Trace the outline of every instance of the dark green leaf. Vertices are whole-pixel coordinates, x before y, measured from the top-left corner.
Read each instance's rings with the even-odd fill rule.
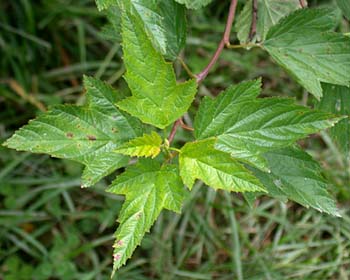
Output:
[[[323,84],[323,90],[324,94],[321,100],[318,105],[318,108],[325,111],[348,116],[348,118],[342,120],[329,130],[332,137],[344,155],[350,159],[350,88],[346,87],[327,84]]]
[[[142,20],[145,31],[151,40],[154,47],[169,60],[175,60],[185,45],[186,37],[186,21],[185,8],[181,5],[172,0],[165,1],[161,0],[127,0],[122,1],[121,5],[131,5],[132,7],[131,11]],[[102,30],[103,34],[106,38],[117,42],[121,41],[121,15],[122,11],[118,5],[111,5],[106,12],[106,15],[109,22]]]
[[[207,5],[213,1],[214,0],[174,0],[178,2],[178,3],[185,4],[187,8],[192,9],[198,9],[203,7]]]
[[[321,169],[318,163],[312,159],[313,158],[300,149],[295,147],[291,147],[267,153],[264,155],[267,160],[272,174],[259,175],[257,172],[256,175],[261,181],[265,177],[268,183],[265,185],[270,195],[284,199],[281,193],[285,195],[288,199],[292,200],[306,207],[311,207],[321,212],[324,212],[336,216],[340,216],[334,201],[327,191],[327,183],[321,174]]]
[[[350,37],[332,31],[337,23],[336,15],[332,10],[326,9],[303,9],[295,12],[282,20],[276,25],[270,29],[267,35],[264,47],[276,62],[284,68],[303,86],[318,99],[322,96],[321,82],[350,86]]]
[[[230,87],[222,93],[215,99],[205,97],[200,106],[194,125],[196,138],[200,140],[212,137],[217,137],[216,148],[222,151],[230,153],[233,157],[243,160],[255,165],[260,168],[267,170],[266,163],[261,153],[293,144],[294,142],[320,130],[331,126],[339,120],[334,115],[319,111],[314,111],[302,106],[295,105],[293,99],[273,98],[264,98],[256,99],[260,91],[261,81],[259,80],[240,83]]]
[[[350,20],[350,1],[348,0],[337,0],[337,3],[339,7],[342,11],[345,17],[349,20]]]

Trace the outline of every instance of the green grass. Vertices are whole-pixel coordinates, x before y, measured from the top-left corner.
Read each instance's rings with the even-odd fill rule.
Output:
[[[197,182],[181,216],[165,211],[127,265],[120,270],[115,278],[125,280],[152,279],[176,280],[187,279],[273,279],[350,279],[350,164],[346,163],[326,132],[301,142],[302,146],[323,164],[326,176],[333,182],[330,190],[338,199],[343,218],[336,218],[303,208],[293,203],[283,204],[275,200],[264,198],[257,201],[255,207],[250,208],[240,195],[213,191]],[[116,227],[115,221],[123,201],[122,197],[109,194],[103,191],[114,176],[109,177],[90,189],[80,189],[81,166],[72,162],[54,159],[47,156],[16,152],[0,147],[0,279],[8,280],[35,279],[109,279],[112,266],[113,233]],[[49,105],[67,102],[81,104],[84,98],[81,80],[83,74],[94,75],[128,92],[121,78],[124,71],[121,61],[121,50],[119,44],[107,41],[99,35],[99,30],[105,21],[91,0],[9,1],[0,2],[0,143],[9,137],[14,131]],[[251,51],[225,51],[211,74],[200,87],[200,95],[215,95],[231,83],[262,76],[264,83],[264,95],[280,95],[296,97],[301,103],[312,104],[313,100],[261,51],[255,49]],[[227,5],[218,0],[213,7],[189,14],[189,37],[183,58],[195,73],[200,71],[215,49],[223,29]],[[182,132],[176,137],[179,142],[189,137],[188,132]],[[178,62],[176,69],[180,78],[187,78]],[[188,123],[193,120],[193,112],[186,116]],[[349,30],[349,24],[344,21],[342,29]]]

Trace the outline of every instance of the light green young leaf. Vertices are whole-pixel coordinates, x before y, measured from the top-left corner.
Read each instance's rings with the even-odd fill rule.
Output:
[[[90,186],[94,184],[102,178],[127,163],[127,157],[113,152],[118,146],[127,141],[140,135],[142,131],[140,122],[136,119],[120,112],[113,103],[116,101],[116,92],[108,85],[98,80],[92,78],[84,77],[84,85],[87,91],[87,104],[83,106],[65,105],[55,106],[19,130],[9,139],[3,144],[7,147],[23,151],[28,151],[36,153],[46,153],[59,158],[64,158],[78,161],[86,166],[83,174],[82,181],[83,186]]]
[[[312,157],[300,149],[295,147],[291,147],[282,149],[269,152],[264,155],[268,162],[271,170],[270,174],[262,174],[254,173],[261,180],[262,176],[269,177],[270,183],[265,185],[270,195],[278,198],[284,200],[287,198],[300,204],[306,207],[311,207],[321,212],[324,212],[336,216],[340,216],[334,200],[332,198],[327,191],[327,183],[321,174],[321,169],[318,163],[312,159]],[[285,194],[285,198],[280,195]]]
[[[185,4],[188,9],[198,9],[203,7],[207,5],[213,1],[214,0],[174,0],[181,4]]]
[[[283,19],[276,25],[270,29],[267,35],[266,40],[263,46],[269,53],[275,61],[294,77],[296,81],[304,87],[318,99],[322,96],[321,82],[350,86],[350,37],[332,31],[337,23],[335,12],[328,9],[302,9],[295,12]]]
[[[350,1],[348,0],[338,0],[336,1],[339,7],[342,11],[344,16],[349,20],[350,20]]]
[[[329,130],[331,136],[345,156],[350,160],[350,88],[347,87],[328,84],[323,84],[322,86],[324,94],[320,101],[318,105],[318,109],[342,115],[349,117],[342,120]]]
[[[164,61],[163,57],[154,49],[144,30],[140,17],[136,16],[134,10],[129,1],[126,1],[123,5],[122,28],[124,63],[127,70],[125,78],[133,95],[123,100],[118,103],[118,107],[139,118],[144,122],[155,126],[162,129],[168,126],[185,113],[191,104],[195,95],[197,86],[196,81],[192,79],[184,83],[177,83],[173,68],[171,64]]]
[[[254,38],[249,38],[252,22],[253,9],[252,0],[248,0],[245,5],[242,11],[239,15],[235,26],[237,33],[238,38],[242,44],[252,41],[253,42],[257,41],[260,42],[264,40],[269,29],[273,26],[282,18],[292,12],[300,8],[301,8],[299,0],[258,0],[258,10],[256,26],[256,34]]]
[[[160,153],[161,149],[160,147],[162,143],[162,139],[161,138],[156,132],[152,131],[151,134],[144,134],[143,136],[133,139],[116,149],[115,152],[120,153],[125,155],[141,157],[150,157],[154,158],[155,157]]]
[[[140,243],[145,233],[148,232],[163,208],[179,213],[187,193],[179,176],[177,167],[174,165],[168,165],[160,166],[155,160],[144,159],[134,166],[130,167],[113,182],[109,191],[116,194],[121,194],[127,196],[118,220],[120,224],[115,234],[116,240],[114,246],[114,261],[113,270],[114,272],[126,262],[136,248]]]
[[[196,179],[199,179],[209,186],[215,189],[222,189],[235,192],[246,192],[263,191],[265,190],[263,186],[251,172],[228,154],[214,149],[215,139],[208,139],[203,141],[189,142],[181,149],[179,158],[180,174],[185,184],[190,189],[191,189]]]
[[[205,97],[202,101],[194,123],[195,133],[196,138],[200,140],[212,137],[217,137],[215,148],[229,153],[234,157],[248,162],[264,170],[267,170],[266,162],[262,156],[262,153],[290,145],[296,141],[305,137],[310,134],[334,125],[340,119],[331,114],[319,111],[311,110],[303,106],[295,105],[293,99],[279,98],[256,98],[260,92],[261,81],[259,80],[240,83],[240,84],[230,87],[222,93],[215,99]]]

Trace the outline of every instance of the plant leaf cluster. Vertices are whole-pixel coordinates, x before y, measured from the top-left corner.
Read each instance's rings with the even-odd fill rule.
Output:
[[[333,30],[336,23],[335,14],[326,9],[298,9],[294,2],[280,10],[281,1],[260,1],[262,16],[258,17],[257,32],[254,42],[259,40],[263,48],[303,86],[318,99],[324,96],[319,106],[322,111],[298,105],[291,99],[277,97],[271,98],[259,98],[262,85],[261,79],[246,81],[229,87],[213,99],[205,96],[201,101],[194,122],[194,139],[177,149],[163,136],[170,126],[186,113],[194,100],[197,92],[197,81],[193,79],[178,83],[172,64],[164,59],[174,60],[184,46],[185,8],[174,1],[110,0],[96,0],[99,10],[118,9],[118,28],[122,41],[124,63],[126,72],[124,76],[132,95],[119,101],[118,91],[100,80],[88,77],[84,78],[87,101],[84,106],[66,105],[54,106],[14,134],[4,145],[10,148],[37,153],[46,153],[55,157],[75,160],[85,165],[82,181],[83,186],[90,186],[121,167],[126,167],[125,172],[118,176],[107,191],[125,196],[125,202],[118,219],[119,226],[115,234],[114,255],[114,272],[125,263],[164,209],[180,213],[182,205],[197,179],[213,189],[244,193],[248,201],[264,194],[286,201],[287,199],[335,216],[341,215],[327,189],[327,182],[323,177],[320,165],[294,143],[299,140],[339,123],[347,129],[332,128],[332,133],[342,147],[349,147],[348,120],[342,120],[341,114],[348,114],[348,103],[350,76],[350,38]],[[250,24],[246,5],[235,28],[240,28],[238,35],[242,42],[249,40],[248,28]],[[211,1],[176,1],[190,8],[200,8]],[[137,163],[128,165],[131,157],[138,157]],[[340,111],[334,99],[341,100]],[[321,81],[335,85],[326,85],[322,90]]]

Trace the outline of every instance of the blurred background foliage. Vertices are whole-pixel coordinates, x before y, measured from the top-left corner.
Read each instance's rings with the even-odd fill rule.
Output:
[[[321,133],[299,142],[309,153],[322,162],[326,176],[331,182],[330,191],[337,197],[343,218],[336,218],[303,208],[293,203],[284,204],[272,199],[260,199],[252,209],[239,195],[216,192],[197,183],[181,216],[168,212],[164,212],[133,257],[117,274],[115,279],[165,279],[350,279],[350,183],[349,166],[327,133]],[[116,227],[116,218],[124,198],[109,194],[103,191],[115,174],[89,189],[80,189],[81,166],[73,162],[9,150],[0,146],[0,280],[43,279],[109,279],[111,273],[113,233]],[[83,103],[84,95],[81,81],[83,73],[106,80],[127,95],[127,88],[121,77],[124,73],[120,44],[101,36],[100,30],[106,22],[104,15],[98,12],[92,0],[1,0],[0,5],[0,143],[9,137],[14,131],[51,105],[62,103]],[[248,52],[244,50],[225,50],[212,72],[200,87],[198,96],[215,95],[232,83],[262,76],[264,84],[263,96],[281,95],[295,97],[300,104],[313,106],[314,100],[282,70],[272,62],[262,50],[253,49]],[[205,9],[188,12],[188,31],[187,44],[182,57],[194,72],[199,72],[206,64],[222,36],[229,2],[217,0]],[[339,31],[349,32],[349,22],[339,18]],[[180,80],[188,77],[177,61],[174,65]],[[311,6],[334,5],[331,1],[315,1],[309,1]],[[180,132],[177,138],[179,144],[190,136],[187,132]],[[196,104],[186,120],[191,121]],[[240,8],[246,1],[239,1]]]

